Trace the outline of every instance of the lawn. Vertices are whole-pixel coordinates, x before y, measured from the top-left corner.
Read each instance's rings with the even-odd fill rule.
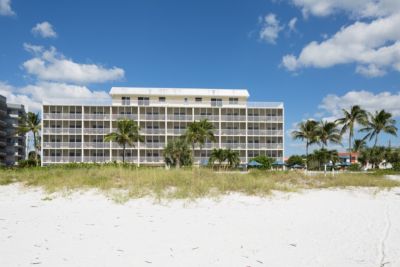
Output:
[[[286,171],[269,171],[253,170],[248,173],[232,172],[216,172],[206,168],[178,169],[166,170],[162,168],[137,168],[132,166],[110,165],[69,165],[61,166],[13,169],[0,169],[0,185],[4,185],[17,182],[29,187],[42,187],[47,193],[60,192],[71,192],[79,190],[97,189],[122,201],[131,198],[138,198],[149,196],[159,199],[165,198],[194,199],[207,196],[212,197],[232,193],[240,193],[248,195],[266,196],[275,191],[293,192],[306,189],[323,188],[372,187],[379,189],[388,189],[400,186],[400,182],[385,178],[384,174],[374,173],[364,173],[320,174],[309,176],[301,172]]]

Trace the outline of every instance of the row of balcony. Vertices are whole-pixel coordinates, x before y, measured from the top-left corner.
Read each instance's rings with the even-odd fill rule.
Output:
[[[44,134],[75,134],[79,135],[84,134],[99,134],[97,135],[107,134],[113,132],[117,132],[117,128],[108,129],[110,128],[44,128],[43,131]],[[252,129],[247,130],[241,129],[221,129],[221,131],[217,130],[213,131],[215,135],[247,135],[259,135],[276,136],[283,135],[283,131],[281,130]],[[165,135],[165,133],[172,135],[181,135],[185,133],[187,129],[141,129],[141,134],[158,135]]]
[[[221,119],[219,115],[178,115],[170,114],[166,116],[163,114],[140,114],[140,120],[157,121],[171,120],[178,121],[191,121],[196,120],[207,119],[211,121],[246,121],[246,116],[242,115],[221,115]],[[86,120],[115,120],[123,118],[126,118],[134,120],[138,120],[138,114],[112,114],[110,117],[110,114],[82,114],[44,113],[42,117],[46,120],[56,120],[60,119],[71,120],[81,120],[82,118]],[[282,122],[284,117],[280,116],[257,116],[247,115],[247,121],[266,122]]]
[[[79,149],[83,148],[100,149],[121,148],[123,147],[116,143],[92,142],[43,142],[43,149],[63,149],[61,148],[70,149]],[[283,143],[247,143],[247,149],[283,149]],[[162,142],[155,142],[153,143],[141,143],[140,148],[145,149],[163,149],[166,144]],[[238,149],[246,149],[246,143],[221,143],[221,147],[225,148]],[[207,149],[216,148],[220,147],[218,143],[207,143],[202,146],[202,148]],[[136,143],[135,148],[140,146]]]

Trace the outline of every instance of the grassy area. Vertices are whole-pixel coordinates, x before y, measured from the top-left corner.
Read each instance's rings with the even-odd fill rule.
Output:
[[[97,189],[113,195],[116,199],[123,200],[148,196],[152,196],[156,198],[188,198],[193,199],[206,196],[216,196],[233,192],[242,193],[246,195],[253,195],[264,196],[269,194],[274,190],[291,192],[305,189],[320,188],[373,187],[384,189],[400,186],[400,182],[390,180],[379,174],[354,174],[350,173],[331,175],[320,174],[309,176],[296,172],[290,172],[252,171],[247,174],[237,172],[225,173],[217,173],[211,170],[202,168],[165,170],[161,168],[138,168],[123,166],[95,165],[91,166],[64,166],[44,168],[0,169],[0,186],[16,182],[20,182],[28,186],[40,186],[49,193],[63,191]]]

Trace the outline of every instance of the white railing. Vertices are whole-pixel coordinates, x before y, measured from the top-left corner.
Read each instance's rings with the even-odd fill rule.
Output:
[[[82,157],[80,156],[74,156],[76,157],[70,156],[44,156],[43,158],[43,162],[46,163],[63,163],[78,162],[82,162]]]
[[[221,135],[246,135],[246,130],[244,129],[221,129]]]
[[[244,149],[246,148],[246,144],[244,143],[221,143],[221,147],[223,148],[236,149]]]
[[[167,129],[167,133],[169,134],[176,135],[181,135],[185,133],[186,131],[186,129]]]
[[[72,113],[74,114],[68,113],[44,113],[43,116],[44,119],[58,119],[75,120],[81,120],[82,118],[82,114]]]
[[[194,120],[199,121],[197,120],[202,120],[207,119],[209,121],[219,121],[219,115],[194,115]]]
[[[68,148],[75,149],[79,148],[79,150],[82,146],[82,143],[80,142],[43,142],[43,148],[47,149],[58,148]]]
[[[82,134],[82,128],[44,128],[43,131],[44,134]]]
[[[125,162],[128,163],[137,163],[138,161],[138,157],[136,156],[125,156]],[[112,156],[111,161],[123,162],[121,161],[123,161],[123,157],[121,156]]]
[[[84,156],[83,158],[83,162],[108,162],[110,161],[110,157],[108,156]]]
[[[109,149],[110,147],[110,143],[106,142],[85,142],[84,144],[84,148],[91,148],[98,149],[105,148]]]
[[[151,148],[155,149],[153,148],[163,149],[165,147],[165,143],[146,143],[142,145],[141,143],[140,149],[141,148]]]
[[[160,134],[164,135],[165,133],[165,129],[149,129],[143,128],[139,131],[143,134]]]
[[[191,121],[193,120],[193,116],[191,115],[182,115],[168,114],[167,119],[168,117],[168,120],[185,121]]]
[[[283,117],[281,116],[260,116],[248,115],[248,121],[266,122],[283,122]]]
[[[259,135],[274,136],[278,136],[283,135],[283,131],[281,130],[248,130],[247,133],[249,135]]]
[[[165,114],[140,114],[140,120],[165,120]]]
[[[84,134],[106,134],[110,133],[110,128],[84,128]]]
[[[246,116],[242,115],[221,115],[221,120],[224,121],[246,121]]]
[[[84,119],[87,120],[110,120],[110,114],[84,114]]]
[[[248,143],[248,149],[283,149],[283,144],[281,143]]]
[[[126,119],[137,120],[138,119],[138,115],[136,114],[112,114],[112,119],[115,120],[122,119]]]

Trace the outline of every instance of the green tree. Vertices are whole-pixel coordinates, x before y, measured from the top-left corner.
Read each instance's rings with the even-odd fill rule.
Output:
[[[385,147],[375,146],[371,148],[367,148],[361,151],[360,155],[358,159],[364,166],[368,164],[369,163],[373,166],[371,167],[376,169],[379,168],[379,164],[382,163],[385,158]]]
[[[290,156],[286,162],[288,165],[289,166],[300,165],[304,165],[305,160],[304,160],[303,156],[297,155],[293,155],[291,156]]]
[[[34,148],[35,153],[34,158],[35,163],[37,166],[38,162],[38,151],[40,146],[39,143],[39,133],[41,129],[41,120],[39,114],[39,113],[28,112],[28,113],[23,116],[19,118],[19,126],[17,130],[18,133],[22,134],[26,134],[30,132],[33,134]]]
[[[350,133],[349,134],[349,152],[352,152],[352,140],[354,136],[354,127],[356,123],[361,124],[359,125],[364,125],[368,122],[368,117],[366,111],[361,108],[360,106],[356,105],[352,106],[351,106],[349,111],[344,109],[342,109],[343,113],[344,116],[336,121],[337,124],[342,125],[341,134],[342,135],[346,132]]]
[[[164,155],[165,163],[169,166],[176,166],[174,167],[179,168],[182,166],[189,166],[193,163],[192,158],[191,152],[187,143],[184,139],[175,139],[171,141],[170,141],[164,149]]]
[[[263,169],[271,169],[272,167],[273,162],[274,164],[274,159],[271,158],[267,156],[263,155],[259,155],[251,159],[250,162],[253,161],[255,161],[263,165],[260,167]]]
[[[106,135],[104,139],[105,142],[116,142],[123,147],[123,163],[125,163],[126,146],[129,145],[127,146],[135,147],[134,143],[139,141],[143,142],[144,140],[143,136],[140,135],[140,128],[135,121],[127,119],[122,119],[117,121],[117,131]]]
[[[203,147],[207,140],[214,142],[216,141],[216,138],[214,134],[214,128],[213,124],[206,119],[198,121],[195,121],[189,124],[183,137],[186,141],[186,142],[191,144],[192,148],[193,155],[194,157],[194,153],[196,144],[200,146],[200,152],[202,151],[202,147]]]
[[[302,122],[298,125],[299,129],[292,132],[292,137],[294,140],[298,140],[305,141],[306,143],[306,170],[308,166],[308,152],[309,146],[318,142],[317,130],[317,126],[318,124],[316,121],[312,120],[308,120]]]
[[[236,151],[230,150],[232,149],[227,149],[225,153],[226,153],[226,159],[230,168],[234,168],[238,166],[240,164],[240,160],[239,153]]]
[[[222,163],[227,159],[227,154],[225,149],[218,148],[214,148],[211,153],[209,160],[209,164],[212,165],[214,165],[215,161],[218,161],[218,165],[220,169],[222,167]]]
[[[377,111],[373,114],[369,112],[369,119],[365,127],[360,130],[362,132],[366,132],[367,134],[364,138],[364,140],[368,139],[370,140],[375,139],[374,143],[374,147],[376,147],[377,146],[379,134],[382,132],[385,133],[395,136],[397,136],[397,131],[396,122],[397,121],[392,118],[392,114],[387,112],[384,110],[379,110],[381,111]]]
[[[365,148],[366,147],[366,143],[365,140],[361,139],[355,139],[354,142],[353,147],[353,151],[355,152],[359,152]]]
[[[342,143],[341,142],[341,136],[340,131],[337,127],[336,123],[332,122],[325,121],[321,121],[317,126],[317,130],[318,142],[321,143],[322,147],[323,148],[328,145],[328,142],[338,144]]]
[[[324,148],[320,148],[322,149],[316,150],[310,155],[310,161],[312,161],[314,162],[314,167],[318,167],[319,170],[322,170],[321,169],[325,164],[332,163],[333,165],[339,161],[339,158],[337,150],[328,150]],[[317,164],[315,164],[316,161]]]

